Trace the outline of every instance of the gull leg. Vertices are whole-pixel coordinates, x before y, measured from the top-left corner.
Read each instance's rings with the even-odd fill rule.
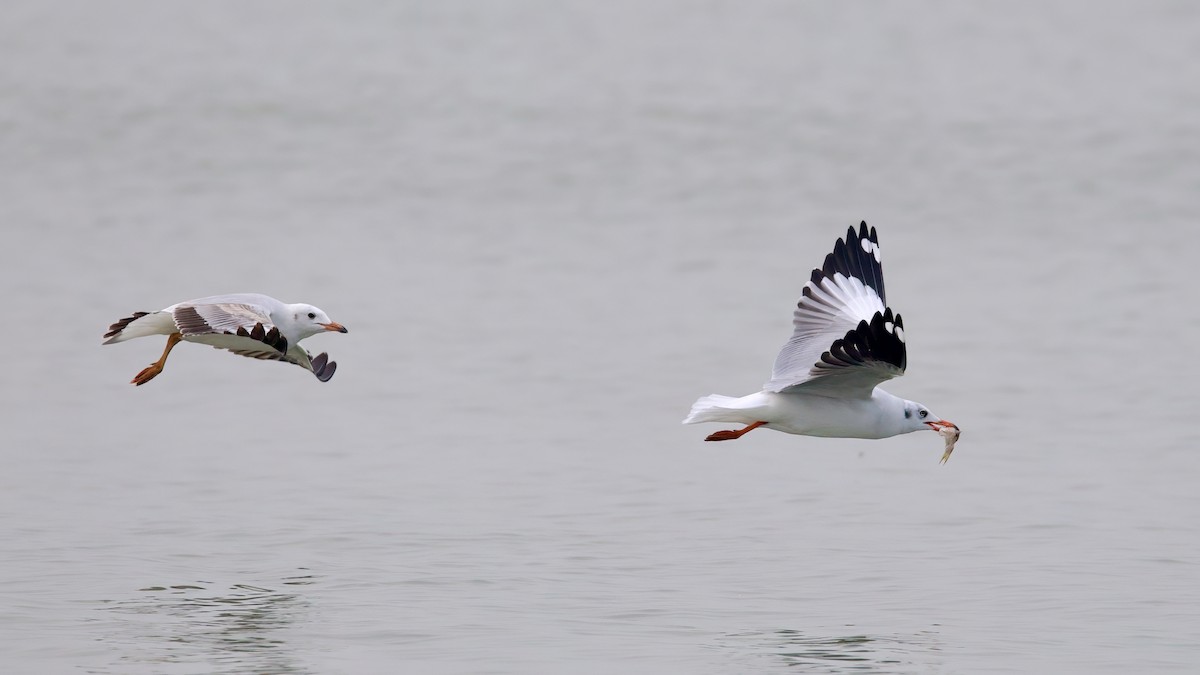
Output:
[[[750,431],[768,423],[764,421],[757,421],[739,430],[721,430],[713,433],[706,437],[705,441],[716,441],[735,440]]]
[[[166,346],[160,358],[149,366],[138,373],[130,383],[139,386],[149,381],[161,373],[164,367],[168,356],[173,347],[183,339],[181,333],[173,333],[168,338]]]

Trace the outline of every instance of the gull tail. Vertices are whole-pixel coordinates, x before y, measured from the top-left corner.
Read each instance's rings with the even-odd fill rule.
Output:
[[[707,422],[737,422],[750,424],[762,418],[754,413],[761,407],[761,401],[747,401],[748,397],[738,398],[714,394],[702,397],[693,404],[688,416],[683,420],[683,424],[691,424]]]
[[[112,344],[140,337],[144,337],[152,335],[169,335],[177,330],[171,313],[158,311],[160,312],[135,312],[132,316],[124,318],[112,324],[104,336],[103,344]]]

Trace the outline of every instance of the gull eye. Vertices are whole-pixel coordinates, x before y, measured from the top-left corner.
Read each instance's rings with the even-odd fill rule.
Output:
[[[923,418],[927,417],[929,411],[925,410],[921,410],[919,411],[919,415],[922,419]]]
[[[315,313],[311,312],[308,313],[308,318],[311,319],[315,319]]]

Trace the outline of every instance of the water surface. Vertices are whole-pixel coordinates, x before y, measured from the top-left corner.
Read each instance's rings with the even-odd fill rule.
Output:
[[[206,673],[428,672],[433,673],[1068,673],[1189,672],[1200,657],[1200,552],[1193,358],[1200,324],[1190,302],[1200,179],[1200,15],[1189,3],[891,4],[557,2],[371,3],[305,9],[289,3],[10,3],[0,30],[0,190],[6,323],[0,492],[0,664],[5,672]],[[802,284],[839,235],[863,218],[880,229],[890,303],[906,317],[910,372],[887,386],[965,429],[952,461],[940,467],[941,438],[922,433],[881,441],[803,438],[758,430],[735,443],[703,444],[712,429],[678,424],[697,395],[750,393],[765,380]],[[126,384],[162,347],[149,340],[99,348],[104,327],[118,318],[198,296],[253,290],[320,306],[351,331],[310,340],[340,363],[327,385],[296,369],[182,345],[158,380],[137,389]]]

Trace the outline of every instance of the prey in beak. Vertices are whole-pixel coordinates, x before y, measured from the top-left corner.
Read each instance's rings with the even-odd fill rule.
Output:
[[[348,331],[345,327],[338,323],[334,322],[326,323],[319,324],[324,330],[329,331],[334,331],[342,333],[347,333]]]
[[[944,465],[948,460],[954,449],[956,443],[960,436],[961,432],[957,425],[951,422],[942,420],[934,422],[928,422],[927,425],[932,429],[938,432],[945,440],[945,451],[939,463]]]

